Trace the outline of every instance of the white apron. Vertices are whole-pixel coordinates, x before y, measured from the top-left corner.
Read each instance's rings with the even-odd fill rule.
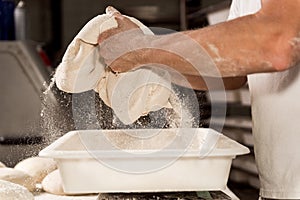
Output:
[[[251,95],[252,113],[254,143],[256,162],[258,167],[261,186],[260,195],[265,198],[284,199],[300,199],[300,65],[283,72],[255,74],[247,76]],[[256,12],[261,8],[261,0],[233,0],[230,12],[229,19],[231,19]]]

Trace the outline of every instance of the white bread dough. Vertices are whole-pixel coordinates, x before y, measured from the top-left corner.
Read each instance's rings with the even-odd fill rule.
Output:
[[[125,124],[131,124],[140,117],[146,115],[151,111],[156,111],[164,107],[171,108],[169,101],[171,93],[171,78],[168,72],[158,69],[154,70],[149,68],[140,68],[136,70],[125,73],[115,74],[107,68],[101,56],[100,58],[98,40],[99,34],[107,30],[117,27],[117,21],[109,14],[99,15],[88,22],[72,41],[68,47],[62,60],[55,73],[55,79],[57,87],[61,90],[71,93],[77,93],[87,91],[93,89],[98,92],[100,97],[106,104],[112,108],[119,119]],[[135,18],[125,16],[140,27],[144,34],[153,34],[150,29],[145,26]]]
[[[19,170],[11,168],[0,168],[0,180],[3,180],[15,183],[21,185],[25,187],[30,191],[34,191],[36,188],[36,184],[31,176]]]
[[[8,181],[0,180],[0,199],[3,200],[34,200],[34,198],[33,194],[29,192],[26,188],[22,186]]]
[[[56,163],[53,159],[49,158],[35,157],[30,157],[18,163],[14,168],[18,170],[22,171],[28,174],[33,177],[34,181],[37,183],[41,183],[45,176],[56,169],[57,169],[57,167]]]
[[[58,169],[50,173],[44,178],[42,182],[42,186],[43,190],[49,193],[59,195],[65,195],[62,184],[62,180]]]
[[[107,28],[100,26],[112,16],[108,15],[99,15],[94,18],[87,23],[77,35],[69,45],[63,57],[61,62],[58,67],[55,74],[55,81],[58,88],[66,92],[73,93],[77,93],[87,91],[95,88],[99,80],[104,74],[105,68],[105,64],[101,61],[97,46],[98,38],[101,30],[105,30]],[[116,27],[117,23],[114,19],[110,19],[110,24],[112,27]]]
[[[0,162],[0,168],[6,167],[6,165],[4,163]]]
[[[144,68],[136,71],[118,74],[108,73],[105,79],[104,78],[105,83],[101,81],[98,85],[97,91],[104,102],[113,109],[115,113],[121,120],[125,124],[129,124],[135,121],[141,116],[147,115],[151,111],[156,111],[164,107],[171,107],[169,103],[170,93],[171,89],[170,78],[169,74],[164,71],[165,70],[155,69],[156,70]]]

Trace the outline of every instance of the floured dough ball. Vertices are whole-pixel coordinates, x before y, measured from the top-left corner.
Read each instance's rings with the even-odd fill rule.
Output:
[[[6,165],[4,163],[0,162],[0,168],[6,167]]]
[[[30,157],[18,163],[14,168],[21,171],[25,172],[31,176],[32,176],[35,182],[37,183],[41,183],[45,176],[56,169],[57,169],[57,167],[56,163],[53,159],[49,158],[35,157]]]
[[[46,176],[42,182],[42,186],[43,190],[49,193],[59,195],[65,195],[62,184],[62,180],[60,175],[59,170],[55,170]]]
[[[31,176],[22,171],[16,169],[10,168],[0,168],[0,180],[3,180],[7,181],[21,185],[25,187],[30,191],[34,191],[36,188],[36,184]]]
[[[8,181],[0,180],[0,199],[7,200],[34,200],[34,198],[33,194],[29,192],[26,188],[22,186]]]

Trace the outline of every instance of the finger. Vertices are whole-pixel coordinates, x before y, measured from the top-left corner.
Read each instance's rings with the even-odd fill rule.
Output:
[[[114,16],[120,16],[121,14],[118,10],[111,6],[108,6],[106,9],[106,14],[108,14]]]
[[[117,28],[113,28],[105,31],[99,35],[98,40],[99,45],[101,43],[108,38],[112,36],[122,32],[127,31],[134,29],[140,31],[139,27],[129,19],[125,17],[122,19],[116,17],[115,19],[117,22],[118,26]]]
[[[138,25],[137,25],[131,21],[131,20],[126,17],[120,18],[119,17],[115,17],[116,22],[117,20],[118,28],[123,31],[124,31],[132,29],[139,28]]]

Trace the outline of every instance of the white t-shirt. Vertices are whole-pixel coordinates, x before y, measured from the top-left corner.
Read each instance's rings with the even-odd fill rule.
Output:
[[[247,76],[251,95],[253,127],[253,133],[255,145],[255,155],[260,177],[261,188],[260,195],[266,198],[293,199],[300,199],[300,107],[300,102],[298,98],[300,98],[300,66],[296,66],[288,70],[281,72],[256,74]],[[234,19],[234,18],[257,12],[261,7],[261,0],[233,0],[231,9],[229,19]]]

